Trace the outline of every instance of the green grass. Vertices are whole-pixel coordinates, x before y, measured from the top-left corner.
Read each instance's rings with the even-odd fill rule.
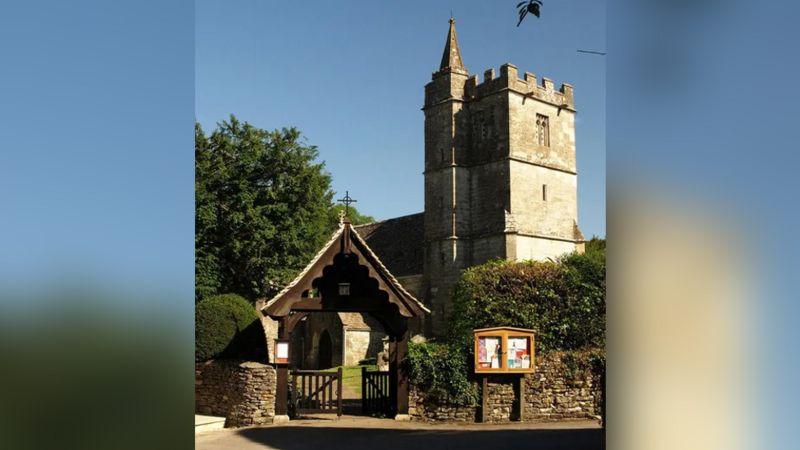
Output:
[[[361,393],[361,365],[355,366],[340,366],[342,369],[343,386],[347,387],[356,393]],[[377,371],[377,365],[364,365],[368,371]],[[336,372],[340,367],[334,367],[332,368],[322,370],[325,372]],[[298,383],[297,387],[299,387],[299,378]]]
[[[361,393],[361,365],[358,366],[341,366],[342,370],[343,385],[351,389],[352,391]],[[366,365],[368,371],[373,371],[377,370],[377,365]],[[336,372],[340,367],[334,367],[334,368],[324,370],[327,372]]]

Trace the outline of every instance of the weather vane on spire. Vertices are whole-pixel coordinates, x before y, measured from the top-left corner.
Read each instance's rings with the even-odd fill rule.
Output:
[[[346,193],[344,197],[340,199],[336,200],[339,202],[344,204],[345,206],[344,217],[349,217],[349,206],[353,203],[357,202],[358,201],[354,199],[349,196],[349,191],[346,191]]]

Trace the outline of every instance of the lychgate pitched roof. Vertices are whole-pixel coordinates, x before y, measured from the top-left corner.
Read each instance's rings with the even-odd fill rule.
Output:
[[[377,288],[386,294],[386,300],[396,306],[403,317],[415,317],[430,312],[424,305],[403,287],[349,222],[345,220],[333,234],[331,238],[297,277],[261,308],[264,313],[273,317],[284,317],[295,307],[301,305],[306,308],[314,307],[318,308],[324,299],[311,296],[315,280],[323,278],[325,269],[334,266],[337,257],[344,255],[357,257],[358,266],[365,269],[370,279],[377,283]],[[361,306],[370,301],[379,302],[381,299],[358,299]],[[347,300],[338,299],[338,306],[347,305]],[[354,310],[358,308],[354,304]]]

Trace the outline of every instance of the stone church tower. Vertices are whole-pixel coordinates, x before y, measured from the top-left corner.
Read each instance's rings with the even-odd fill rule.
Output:
[[[583,238],[577,226],[577,188],[575,130],[575,111],[572,86],[564,83],[557,91],[552,80],[543,77],[540,85],[534,74],[526,72],[520,80],[517,68],[509,63],[502,66],[498,77],[493,68],[486,71],[482,83],[464,67],[456,35],[455,23],[452,18],[440,66],[425,87],[424,114],[425,118],[424,135],[425,154],[424,267],[421,294],[432,311],[431,320],[426,326],[426,334],[442,334],[449,313],[451,289],[464,269],[497,258],[516,260],[540,260],[583,249]]]

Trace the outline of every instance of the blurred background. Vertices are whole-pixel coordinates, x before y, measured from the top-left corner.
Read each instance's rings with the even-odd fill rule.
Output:
[[[81,2],[34,1],[0,4],[0,246],[0,447],[10,449],[41,448],[83,449],[192,447],[193,443],[194,179],[194,1]]]
[[[0,5],[0,264],[0,435],[3,448],[176,448],[193,446],[193,152],[195,60],[194,1],[165,2],[35,1]],[[676,449],[797,448],[798,359],[797,247],[798,91],[798,4],[789,2],[608,0],[606,15],[606,57],[606,112],[608,276],[608,446],[617,449]],[[492,2],[510,11],[508,27],[514,27],[514,2]],[[374,8],[398,8],[386,1]],[[541,22],[552,3],[545,2]]]
[[[798,439],[792,431],[797,415],[798,388],[792,383],[798,368],[798,298],[792,286],[797,274],[795,229],[798,225],[796,170],[800,161],[794,139],[800,90],[795,80],[800,62],[796,49],[798,6],[791,2],[697,1],[612,1],[608,3],[607,143],[608,209],[608,376],[609,416],[608,443],[611,448],[731,449],[738,448],[796,448]]]

